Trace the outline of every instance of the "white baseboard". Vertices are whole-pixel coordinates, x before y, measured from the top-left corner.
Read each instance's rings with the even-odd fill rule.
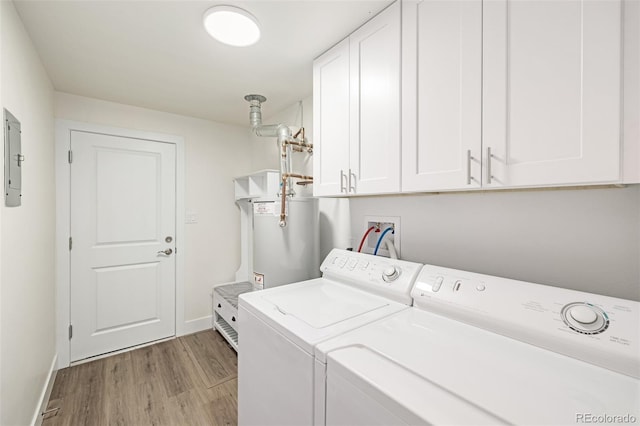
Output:
[[[43,388],[39,401],[39,403],[37,407],[32,420],[31,425],[36,426],[41,426],[43,421],[42,413],[46,410],[55,380],[57,373],[57,355],[54,355],[49,372],[48,376],[48,380]]]
[[[213,319],[212,315],[208,315],[203,317],[191,320],[185,321],[182,328],[180,335],[186,335],[213,328]]]

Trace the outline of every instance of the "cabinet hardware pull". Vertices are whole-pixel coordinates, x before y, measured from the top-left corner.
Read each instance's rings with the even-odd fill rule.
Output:
[[[491,170],[492,158],[491,147],[487,147],[487,184],[491,184],[492,182],[492,174]]]
[[[352,172],[350,168],[349,170],[349,191],[354,193],[356,192],[355,183],[356,179],[356,175],[353,173]],[[353,186],[352,183],[352,176],[353,178]]]
[[[473,158],[471,154],[471,150],[467,150],[467,185],[470,185],[473,179],[471,175],[471,162]]]
[[[346,177],[345,173],[344,175],[342,168],[340,171],[340,191],[341,193],[345,192],[346,194],[347,190],[346,185],[344,184]]]

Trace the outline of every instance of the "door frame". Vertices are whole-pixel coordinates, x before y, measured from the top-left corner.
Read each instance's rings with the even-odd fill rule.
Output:
[[[58,359],[57,369],[70,366],[70,342],[68,334],[68,327],[70,323],[70,254],[69,248],[71,199],[70,188],[70,169],[68,159],[71,131],[80,131],[155,141],[174,144],[176,148],[176,224],[175,245],[177,249],[175,255],[176,262],[175,293],[175,333],[177,337],[185,333],[184,298],[185,252],[186,248],[185,237],[185,155],[184,138],[180,136],[142,131],[61,119],[56,119],[55,155],[56,197],[56,241],[55,245],[56,261],[56,275],[55,279],[56,291],[56,343]]]

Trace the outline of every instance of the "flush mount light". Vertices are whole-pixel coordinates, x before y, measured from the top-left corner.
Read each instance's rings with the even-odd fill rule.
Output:
[[[257,19],[247,11],[237,7],[225,5],[219,5],[211,8],[206,11],[203,18],[203,23],[206,30],[213,38],[225,44],[240,47],[249,46],[257,42],[260,37],[260,31]]]

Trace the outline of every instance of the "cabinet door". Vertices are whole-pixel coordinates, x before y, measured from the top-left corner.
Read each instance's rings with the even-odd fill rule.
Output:
[[[619,0],[558,0],[554,1],[520,0],[514,1],[493,0],[484,2],[483,65],[483,110],[484,186],[530,186],[619,181],[620,143],[621,6]]]
[[[349,184],[351,193],[360,194],[368,194],[398,192],[400,188],[400,2],[397,1],[364,25],[350,36],[351,80],[351,147]]]
[[[347,38],[314,61],[313,70],[313,77],[314,151],[313,159],[314,181],[314,196],[339,195],[346,195],[349,164],[350,111],[349,102],[350,85],[349,62],[349,42]]]
[[[402,191],[411,191],[476,188],[480,186],[481,176],[481,162],[482,16],[482,0],[453,1],[449,0],[424,0],[403,2],[403,89]]]

